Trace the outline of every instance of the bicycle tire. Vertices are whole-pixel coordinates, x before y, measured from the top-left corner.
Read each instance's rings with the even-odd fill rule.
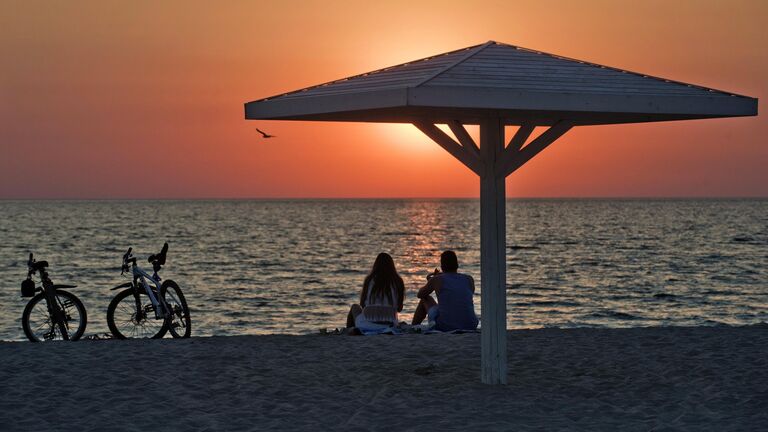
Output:
[[[41,342],[53,340],[64,340],[58,325],[53,325],[45,299],[45,293],[39,293],[32,298],[27,304],[22,315],[22,327],[26,337],[33,342]],[[80,339],[84,333],[87,325],[87,312],[82,302],[73,294],[67,291],[61,290],[57,290],[55,295],[60,306],[63,306],[65,315],[67,318],[67,328],[71,322],[77,321],[77,327],[72,331],[68,331],[68,341],[74,341]],[[77,312],[76,318],[72,318],[74,312]],[[33,319],[33,311],[35,311],[34,317],[38,317]]]
[[[165,280],[161,286],[161,296],[170,307],[173,313],[168,320],[168,330],[174,338],[188,338],[191,334],[191,320],[189,308],[184,296],[178,284],[171,280]],[[173,290],[173,295],[176,299],[167,297],[169,290]]]
[[[163,318],[162,320],[155,318],[150,298],[145,292],[141,291],[139,297],[142,308],[140,312],[136,310],[134,294],[134,288],[129,288],[118,293],[109,304],[107,311],[107,322],[112,335],[117,339],[155,339],[162,338],[168,330],[167,320]]]

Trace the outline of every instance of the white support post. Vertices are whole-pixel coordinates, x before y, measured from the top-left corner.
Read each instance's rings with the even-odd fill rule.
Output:
[[[485,168],[480,176],[481,236],[481,353],[481,379],[484,384],[507,384],[506,321],[506,223],[505,176],[494,168],[504,155],[504,126],[499,118],[482,120],[480,127],[480,152]]]
[[[451,129],[461,143],[457,142],[433,124],[425,121],[414,122],[415,126],[480,176],[481,237],[481,381],[487,384],[507,384],[508,378],[506,340],[506,213],[505,180],[508,175],[521,166],[574,126],[574,122],[563,120],[557,123],[526,146],[522,147],[534,128],[534,123],[523,124],[505,149],[504,124],[500,118],[488,118],[480,122],[480,145],[478,153],[473,141],[459,121],[449,122]]]

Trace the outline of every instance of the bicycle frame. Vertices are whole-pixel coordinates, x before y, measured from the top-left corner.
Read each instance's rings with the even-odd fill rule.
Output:
[[[161,279],[157,273],[151,275],[133,263],[132,270],[133,280],[135,289],[139,287],[139,282],[149,298],[155,310],[155,318],[165,318],[168,312],[168,308],[164,301],[161,302],[155,292],[159,295],[161,287]],[[155,291],[150,287],[150,283],[155,287]],[[137,308],[141,307],[137,302]]]
[[[170,317],[173,312],[164,299],[158,298],[161,292],[162,280],[156,271],[151,275],[137,265],[134,257],[129,258],[127,253],[125,258],[132,264],[131,269],[133,282],[132,287],[136,290],[143,288],[152,303],[155,313],[155,318],[161,318],[165,319]],[[135,291],[136,308],[138,313],[142,313],[141,302],[138,295],[138,291]],[[166,294],[171,296],[174,302],[178,302],[178,300],[172,291],[168,291]],[[156,288],[153,291],[152,287]]]

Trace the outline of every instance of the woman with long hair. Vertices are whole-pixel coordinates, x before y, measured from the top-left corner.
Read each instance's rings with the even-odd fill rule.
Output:
[[[402,312],[405,292],[403,280],[398,274],[392,257],[386,253],[380,253],[376,258],[371,271],[364,280],[359,304],[353,304],[347,318],[347,327],[355,327],[363,333],[379,333],[398,324],[398,313]]]

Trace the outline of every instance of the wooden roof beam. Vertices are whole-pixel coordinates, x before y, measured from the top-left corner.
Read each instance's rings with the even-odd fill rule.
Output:
[[[535,129],[535,124],[528,122],[522,125],[511,139],[507,147],[509,149],[514,149],[515,151],[519,151]]]
[[[561,120],[521,149],[510,147],[504,150],[504,154],[497,162],[495,171],[497,176],[507,177],[511,174],[568,131],[574,126],[573,122],[566,120]]]
[[[464,148],[468,150],[472,153],[478,158],[480,158],[480,152],[478,146],[469,134],[461,122],[457,120],[453,120],[448,122],[448,126]]]
[[[479,176],[482,175],[484,165],[480,158],[470,150],[464,147],[432,123],[424,121],[419,121],[412,123],[426,135]]]

